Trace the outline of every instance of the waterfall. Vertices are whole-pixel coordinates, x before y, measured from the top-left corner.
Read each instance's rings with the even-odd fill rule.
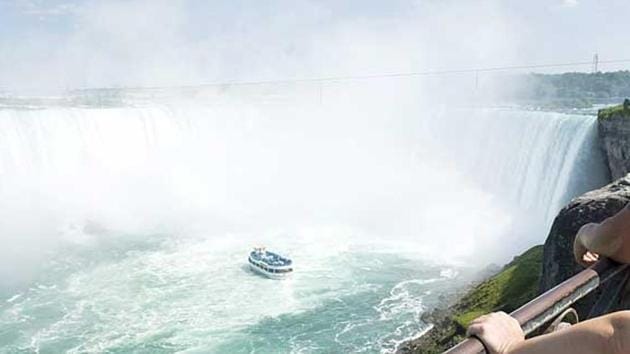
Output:
[[[334,104],[330,105],[278,102],[246,103],[242,100],[209,101],[187,100],[162,102],[146,100],[139,103],[103,105],[98,99],[93,105],[41,105],[34,107],[5,107],[0,110],[0,196],[4,219],[0,226],[16,239],[55,243],[53,235],[70,223],[91,224],[128,233],[251,233],[309,225],[339,225],[354,230],[350,233],[384,241],[395,239],[402,245],[415,244],[427,252],[447,247],[456,255],[475,253],[493,240],[511,237],[510,246],[497,247],[496,251],[504,256],[543,240],[556,211],[573,196],[604,184],[607,177],[596,142],[595,118],[591,116],[508,109],[453,108],[437,110],[411,106]]]
[[[452,161],[484,190],[491,194],[505,208],[510,209],[514,223],[510,232],[510,242],[519,246],[521,250],[535,243],[542,243],[557,212],[572,198],[590,190],[601,187],[610,180],[598,141],[596,116],[588,115],[499,108],[487,109],[458,109],[439,112],[436,121],[444,150],[443,159]]]

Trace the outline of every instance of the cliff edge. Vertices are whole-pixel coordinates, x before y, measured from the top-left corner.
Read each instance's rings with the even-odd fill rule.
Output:
[[[600,110],[598,113],[598,128],[603,150],[607,159],[609,169],[613,180],[623,177],[630,172],[630,100],[626,99],[624,104]]]

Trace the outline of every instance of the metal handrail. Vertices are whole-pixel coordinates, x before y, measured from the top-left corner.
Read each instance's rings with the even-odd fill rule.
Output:
[[[582,298],[615,276],[628,269],[628,264],[622,264],[606,259],[602,259],[592,266],[584,270],[551,289],[509,314],[516,319],[526,335],[531,333],[560,314],[578,300]],[[474,337],[470,337],[448,350],[443,354],[472,354],[487,353],[481,341]]]

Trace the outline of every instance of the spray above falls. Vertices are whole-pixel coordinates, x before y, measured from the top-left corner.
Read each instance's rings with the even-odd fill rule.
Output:
[[[141,100],[122,91],[104,97],[118,99],[115,105],[103,106],[103,95],[93,95],[91,105],[53,105],[46,103],[30,108],[8,106],[1,109],[0,172],[4,222],[5,236],[15,242],[57,244],[67,224],[94,225],[127,233],[225,234],[258,233],[327,225],[337,227],[352,235],[404,244],[414,243],[427,250],[450,244],[455,256],[475,254],[478,243],[505,237],[512,224],[526,219],[528,225],[518,246],[541,240],[553,215],[568,198],[604,182],[604,169],[595,148],[594,117],[518,110],[435,107],[385,95],[382,102],[371,100],[362,105],[349,104],[348,98],[361,99],[372,97],[373,92],[351,91],[347,87],[339,90],[343,95],[328,94],[324,104],[310,95],[268,96],[253,101],[233,94],[200,99]]]

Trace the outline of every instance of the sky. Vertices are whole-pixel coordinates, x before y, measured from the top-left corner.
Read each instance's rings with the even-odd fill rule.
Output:
[[[381,1],[361,0],[296,0],[268,1],[246,0],[214,1],[190,0],[0,0],[0,90],[33,90],[108,87],[171,86],[233,81],[267,80],[345,75],[363,75],[417,71],[459,69],[512,65],[575,62],[589,61],[597,52],[601,60],[630,59],[630,48],[628,44],[630,0],[480,0],[476,1],[452,0]],[[627,64],[601,65],[602,70],[628,69]],[[566,70],[590,70],[587,65]]]

